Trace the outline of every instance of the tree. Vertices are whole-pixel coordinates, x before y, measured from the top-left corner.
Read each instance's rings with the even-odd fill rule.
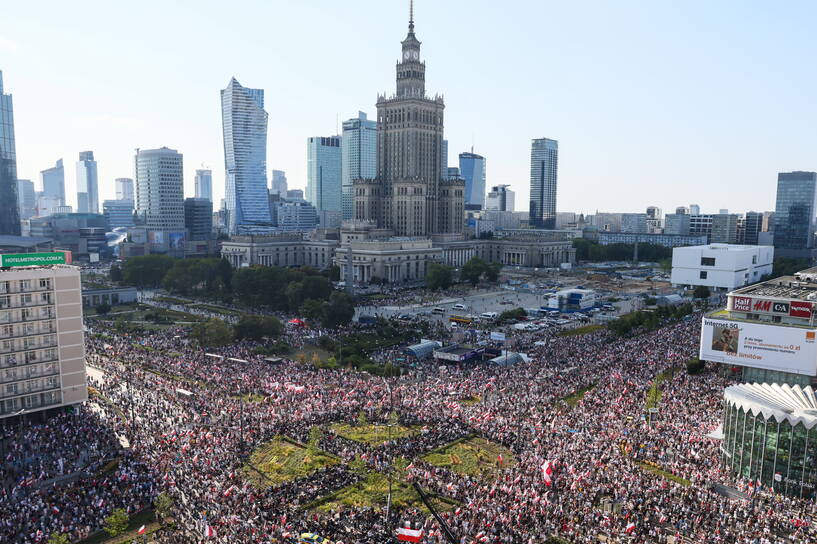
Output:
[[[338,281],[341,279],[340,274],[340,267],[336,265],[332,265],[329,269],[329,273],[328,271],[330,281]]]
[[[122,269],[117,264],[113,264],[110,269],[110,278],[112,282],[118,283],[122,281],[123,277]]]
[[[487,267],[486,263],[478,257],[473,257],[463,265],[460,274],[460,278],[472,284],[472,286],[476,286],[482,276],[486,271]]]
[[[686,367],[688,374],[692,375],[697,374],[703,371],[705,367],[705,361],[701,361],[698,357],[694,357],[686,363]]]
[[[354,303],[351,297],[345,293],[336,291],[331,294],[328,304],[325,304],[323,316],[321,320],[323,326],[329,328],[333,328],[347,324],[351,322],[354,316],[355,310]]]
[[[325,319],[327,308],[327,303],[319,300],[311,299],[307,299],[302,305],[299,310],[299,315],[309,322],[321,322]]]
[[[773,261],[773,269],[771,279],[783,276],[792,275],[796,272],[803,270],[811,266],[809,259],[802,258],[780,257],[776,257]]]
[[[283,327],[280,321],[274,316],[246,315],[242,315],[238,322],[233,326],[233,332],[236,339],[260,340],[265,337],[271,339],[279,337],[283,331]]]
[[[486,264],[485,276],[487,281],[492,282],[498,282],[500,272],[502,268],[501,263],[495,262]]]
[[[129,258],[125,263],[123,269],[123,282],[127,284],[142,287],[159,287],[165,275],[174,265],[175,259],[169,256],[163,255],[148,255]]]
[[[46,544],[70,544],[71,542],[67,535],[60,533],[56,532],[52,532]]]
[[[437,263],[430,263],[425,278],[427,288],[432,290],[443,289],[450,287],[452,283],[452,271],[451,267]]]
[[[214,318],[198,323],[192,329],[191,336],[198,341],[200,346],[205,347],[218,347],[226,345],[232,342],[233,338],[233,332],[230,326],[220,319]]]
[[[103,528],[111,537],[115,537],[124,533],[128,526],[129,518],[124,509],[120,508],[113,511],[109,516],[105,518]]]
[[[169,517],[173,504],[173,500],[165,491],[159,493],[153,503],[155,513],[159,519]]]
[[[707,286],[699,285],[694,288],[693,293],[693,297],[697,299],[708,299],[711,294],[709,289]]]
[[[98,315],[105,315],[109,313],[111,310],[111,305],[107,303],[104,303],[97,305],[95,309]]]

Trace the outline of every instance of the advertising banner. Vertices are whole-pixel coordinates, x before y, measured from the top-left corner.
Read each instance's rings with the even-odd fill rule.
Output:
[[[795,300],[772,300],[754,297],[742,296],[733,296],[731,299],[731,310],[737,312],[769,314],[802,318],[810,318],[812,313],[813,303],[809,301]]]
[[[728,320],[703,318],[700,343],[700,359],[708,361],[780,371],[812,376],[817,375],[817,329],[748,323]]]
[[[66,264],[66,253],[62,252],[50,252],[48,253],[30,253],[4,254],[0,255],[0,267],[37,266],[41,266],[59,264]]]
[[[499,341],[503,342],[507,339],[505,333],[501,332],[496,332],[492,331],[491,333],[490,331],[490,339],[494,341]]]

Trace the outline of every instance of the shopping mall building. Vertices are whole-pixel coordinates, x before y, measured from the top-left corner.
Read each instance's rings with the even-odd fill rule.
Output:
[[[721,373],[734,377],[741,384],[728,387],[724,393],[722,460],[736,475],[792,496],[813,498],[817,482],[817,399],[813,388],[817,375],[817,268],[738,289],[728,294],[726,308],[709,314],[703,318],[700,345],[700,359],[721,364]]]

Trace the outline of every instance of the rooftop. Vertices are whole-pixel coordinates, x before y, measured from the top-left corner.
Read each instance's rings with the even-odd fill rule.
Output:
[[[773,418],[779,423],[786,420],[793,426],[802,423],[809,430],[817,425],[817,398],[811,386],[802,388],[798,385],[762,384],[755,383],[733,385],[724,390],[724,399],[756,416],[762,413],[766,420]]]
[[[817,301],[817,282],[804,281],[807,277],[789,276],[784,276],[779,278],[737,289],[729,294],[740,296],[752,296],[768,298],[777,298],[789,300]]]
[[[10,247],[29,248],[33,248],[39,245],[51,243],[52,239],[44,237],[25,236],[5,235],[0,235],[0,247]]]

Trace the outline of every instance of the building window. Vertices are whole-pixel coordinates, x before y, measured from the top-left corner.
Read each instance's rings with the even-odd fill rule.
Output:
[[[707,271],[700,271],[699,276],[700,279],[707,279],[708,273]]]
[[[701,266],[715,266],[715,258],[709,257],[702,257],[701,260]]]

